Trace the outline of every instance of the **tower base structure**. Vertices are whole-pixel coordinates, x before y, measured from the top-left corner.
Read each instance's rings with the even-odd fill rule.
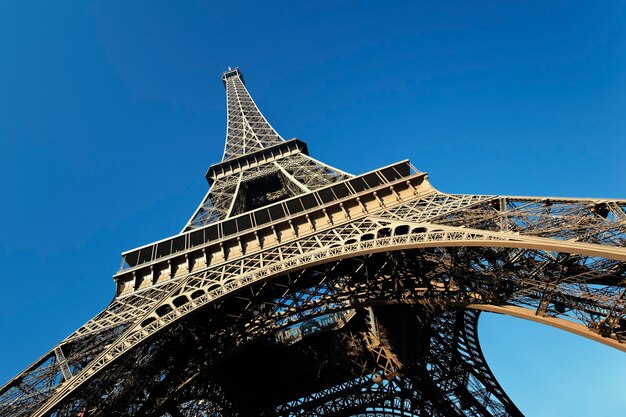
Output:
[[[223,159],[205,174],[211,188],[180,234],[123,253],[122,267],[114,277],[117,295],[109,306],[0,389],[0,416],[407,416],[517,416],[522,414],[497,382],[482,353],[476,328],[481,311],[495,312],[554,326],[626,352],[625,284],[626,256],[626,200],[444,194],[430,184],[427,176],[405,160],[356,177],[309,157],[307,146],[299,140],[284,141],[265,119],[249,95],[238,69],[223,74],[228,106],[227,138]]]

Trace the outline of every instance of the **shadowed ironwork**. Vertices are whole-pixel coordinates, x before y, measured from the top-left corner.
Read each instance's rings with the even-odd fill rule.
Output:
[[[557,327],[625,351],[626,200],[444,194],[431,186],[426,173],[415,170],[407,160],[360,175],[351,175],[309,157],[306,145],[297,139],[284,141],[262,115],[246,90],[240,70],[224,72],[228,111],[227,139],[223,159],[206,173],[211,188],[180,234],[123,253],[122,267],[114,277],[117,294],[110,305],[0,389],[0,416],[378,416],[521,415],[489,369],[479,344],[477,328],[480,311],[503,313]]]

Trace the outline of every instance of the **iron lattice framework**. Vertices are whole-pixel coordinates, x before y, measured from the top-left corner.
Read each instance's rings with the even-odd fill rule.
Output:
[[[625,351],[626,200],[459,195],[443,194],[431,186],[426,175],[404,161],[355,177],[309,157],[306,145],[297,139],[284,141],[263,117],[249,95],[239,70],[229,70],[222,75],[227,91],[228,125],[224,159],[206,172],[211,189],[179,235],[123,253],[122,269],[115,275],[116,296],[109,306],[0,389],[0,416],[377,416],[522,415],[490,372],[478,340],[477,325],[480,311],[498,312],[554,326]]]

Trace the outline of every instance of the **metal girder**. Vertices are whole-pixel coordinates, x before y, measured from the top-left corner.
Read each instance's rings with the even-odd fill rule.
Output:
[[[224,73],[228,107],[228,130],[223,162],[212,168],[209,192],[180,235],[125,253],[126,265],[116,275],[117,295],[108,307],[0,389],[0,415],[67,416],[135,415],[139,416],[262,415],[521,415],[490,372],[477,341],[478,311],[493,311],[552,325],[625,351],[626,200],[460,195],[443,194],[430,185],[426,174],[414,171],[407,161],[356,177],[310,158],[302,141],[284,141],[267,122],[249,96],[238,69]],[[259,392],[257,396],[240,391],[247,384]]]
[[[241,74],[238,70],[225,72],[223,79],[227,92],[227,113],[228,117],[226,143],[222,160],[229,160],[284,141],[269,124],[252,99],[245,86]]]
[[[594,331],[619,302],[621,295],[618,284],[623,283],[623,249],[615,237],[620,235],[612,232],[604,241],[596,237],[590,240],[598,243],[587,243],[582,239],[561,240],[511,232],[492,232],[420,222],[403,222],[398,220],[398,210],[408,206],[407,213],[416,213],[416,207],[424,206],[436,216],[444,216],[450,221],[454,215],[479,217],[492,208],[489,203],[493,199],[470,196],[435,196],[422,197],[420,204],[409,204],[383,209],[378,212],[370,208],[369,215],[298,238],[275,247],[260,250],[254,254],[217,265],[200,273],[190,274],[118,299],[111,306],[112,314],[101,314],[102,320],[111,324],[97,328],[94,334],[116,328],[114,324],[130,328],[124,336],[112,332],[108,334],[114,342],[99,354],[100,360],[79,367],[84,371],[91,368],[94,375],[134,346],[138,345],[181,317],[258,281],[269,280],[279,274],[339,259],[361,256],[369,253],[397,251],[413,248],[444,247],[511,247],[519,250],[510,258],[495,258],[503,264],[542,257],[541,265],[523,269],[528,275],[516,279],[524,285],[517,290],[518,297],[503,301],[531,304],[546,287],[545,282],[554,281],[554,266],[547,275],[546,265],[568,266],[575,274],[560,279],[558,290],[552,289],[553,306],[560,302],[567,309],[563,313],[580,319]],[[595,205],[585,201],[567,201],[568,209],[580,213],[587,223],[596,222],[596,226],[584,225],[577,215],[573,217],[573,222],[589,241],[588,227],[613,230],[621,226],[601,216],[589,219],[587,210]],[[532,214],[526,222],[516,221],[511,224],[530,228],[537,235],[545,234],[531,222]],[[604,294],[584,288],[589,284],[604,282],[608,284]],[[507,213],[508,218],[524,219],[523,211],[516,206],[515,214]],[[435,210],[435,202],[450,201],[450,210],[446,213],[440,203]],[[560,259],[551,253],[555,250],[575,255]],[[68,360],[80,361],[85,354],[77,350]],[[170,311],[162,316],[156,311],[163,306],[169,306]],[[607,335],[612,339],[618,339],[623,329],[617,328],[615,333]],[[491,302],[487,295],[475,295],[477,301]],[[534,207],[534,201],[522,200],[525,207]],[[474,201],[475,212],[471,203],[461,204],[463,200]],[[190,300],[176,307],[176,300]],[[72,378],[68,383],[77,384],[80,380]],[[472,267],[484,267],[484,260]],[[493,224],[500,225],[499,214]],[[122,303],[128,303],[128,308],[120,309]],[[76,343],[76,335],[68,339]],[[565,216],[559,214],[561,225]],[[90,335],[82,329],[79,334]],[[145,325],[150,318],[155,321]]]

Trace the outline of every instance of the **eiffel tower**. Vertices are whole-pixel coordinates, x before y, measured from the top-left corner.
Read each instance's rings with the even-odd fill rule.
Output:
[[[229,69],[222,76],[227,95],[228,126],[223,160],[209,168],[206,176],[210,189],[180,234],[122,253],[122,266],[114,277],[117,292],[111,304],[0,389],[0,416],[360,416],[480,416],[523,415],[493,376],[481,350],[476,326],[481,312],[494,312],[539,322],[626,351],[626,200],[442,194],[429,183],[428,176],[405,160],[355,177],[309,156],[307,145],[298,139],[284,140],[267,122],[248,93],[241,71]]]

